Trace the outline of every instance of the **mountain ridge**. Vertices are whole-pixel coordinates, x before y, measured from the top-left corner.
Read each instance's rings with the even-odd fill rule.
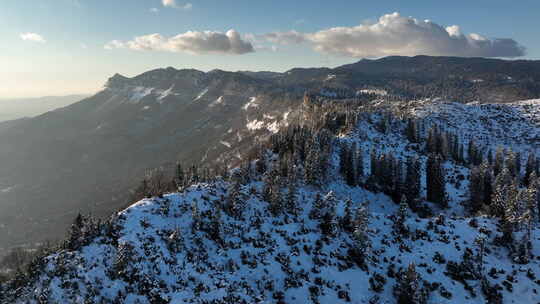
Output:
[[[350,68],[335,68],[294,69],[278,74],[259,74],[221,71],[205,72],[189,69],[164,68],[151,71],[130,78],[113,74],[110,86],[90,97],[67,107],[19,122],[0,126],[0,162],[4,164],[0,170],[0,184],[13,190],[0,194],[3,219],[7,226],[0,231],[0,242],[6,246],[25,245],[61,236],[77,211],[105,216],[117,207],[127,204],[126,194],[148,170],[180,161],[185,163],[216,162],[238,163],[256,140],[261,140],[273,134],[282,126],[298,119],[305,95],[322,103],[329,99],[368,101],[376,99],[393,100],[413,100],[422,97],[442,97],[447,100],[472,101],[485,92],[498,97],[481,101],[513,101],[525,97],[540,97],[540,90],[536,91],[540,79],[528,79],[516,77],[517,82],[511,82],[494,74],[494,80],[484,79],[478,82],[464,79],[437,78],[445,71],[434,74],[438,77],[421,79],[422,73],[408,79],[389,74],[383,77],[362,74]],[[420,57],[415,59],[423,62],[418,68],[435,68],[424,61],[447,61],[447,58]],[[383,72],[386,67],[383,59],[374,62]],[[499,64],[512,66],[512,62],[494,60]],[[27,212],[32,219],[22,219],[19,215]],[[452,58],[458,61],[468,61],[468,59]]]

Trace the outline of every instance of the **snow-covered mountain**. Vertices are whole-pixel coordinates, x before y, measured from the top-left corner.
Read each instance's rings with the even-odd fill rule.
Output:
[[[225,176],[213,176],[191,183],[179,192],[144,199],[113,215],[108,222],[100,222],[84,217],[77,218],[66,243],[34,261],[26,275],[6,285],[4,291],[5,301],[19,303],[371,303],[535,303],[540,302],[540,233],[537,198],[522,195],[537,192],[534,182],[524,182],[530,167],[525,165],[529,155],[538,163],[536,150],[540,99],[503,104],[463,104],[433,100],[400,103],[380,100],[360,104],[354,100],[322,100],[306,97],[299,112],[301,127],[282,128],[260,146],[254,160],[244,162]],[[441,134],[435,145],[452,151],[446,140],[457,138],[454,144],[464,146],[465,156],[443,151],[445,158],[442,163],[448,207],[426,200],[430,181],[427,172],[430,137]],[[493,179],[494,199],[479,212],[471,212],[469,180],[475,166],[469,147],[471,141],[491,176],[498,164],[506,168]],[[420,164],[420,191],[414,205],[404,199],[398,204],[385,191],[398,189],[407,196],[414,185],[406,168],[396,169],[415,156]],[[488,159],[499,146],[520,153],[523,165],[516,170],[515,153],[508,152],[504,166]],[[514,195],[509,194],[513,188],[503,180],[513,168],[517,183]],[[496,215],[499,202],[505,205],[502,217]],[[399,181],[384,179],[401,171]],[[409,139],[411,125],[415,125],[414,142]],[[354,152],[354,161],[347,159],[347,149]],[[352,186],[347,172],[354,172]],[[508,230],[512,240],[504,239]],[[250,108],[252,100],[242,106]]]
[[[254,144],[277,132],[283,126],[298,123],[305,92],[314,99],[356,99],[359,103],[378,99],[393,100],[413,100],[437,96],[463,103],[474,101],[489,102],[507,102],[540,97],[540,67],[536,61],[510,61],[476,58],[418,57],[390,57],[377,60],[366,60],[336,68],[295,68],[283,73],[261,72],[229,72],[217,70],[206,72],[189,69],[166,68],[150,71],[134,77],[115,75],[106,82],[102,91],[73,105],[34,118],[0,124],[0,238],[0,255],[13,246],[31,246],[49,239],[59,239],[79,211],[103,217],[131,202],[129,194],[149,169],[159,167],[170,168],[177,161],[187,164],[223,164],[233,167],[243,160]],[[494,115],[500,111],[494,108]]]

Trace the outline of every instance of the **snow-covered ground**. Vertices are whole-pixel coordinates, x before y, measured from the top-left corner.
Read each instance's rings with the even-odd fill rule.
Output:
[[[395,303],[393,288],[396,283],[396,273],[414,263],[421,279],[429,283],[430,291],[428,303],[487,303],[480,280],[476,278],[455,279],[452,266],[460,264],[466,251],[478,258],[480,248],[475,242],[479,236],[485,238],[483,273],[491,286],[498,286],[504,303],[540,303],[540,229],[537,223],[532,232],[532,258],[528,264],[518,264],[512,260],[506,247],[495,245],[495,238],[501,235],[498,219],[484,217],[467,217],[462,203],[467,191],[467,179],[460,184],[447,183],[450,208],[431,218],[421,218],[410,212],[407,222],[408,236],[395,232],[393,219],[399,208],[387,195],[368,191],[363,188],[347,186],[338,172],[339,157],[336,150],[331,158],[330,176],[320,189],[299,182],[296,197],[298,214],[285,212],[276,217],[269,212],[269,203],[262,199],[263,185],[260,176],[241,186],[242,199],[241,218],[234,218],[222,211],[232,185],[224,181],[196,184],[181,193],[168,194],[161,198],[144,199],[116,214],[112,223],[113,235],[102,235],[78,250],[63,250],[47,257],[47,264],[34,283],[24,291],[17,303],[37,303],[39,297],[53,303],[110,303],[116,301],[123,303],[261,303],[359,303]],[[389,106],[404,109],[406,114],[455,132],[465,144],[471,137],[481,146],[501,146],[524,152],[536,151],[540,99],[506,104],[465,104],[421,101]],[[350,198],[353,208],[366,207],[369,211],[369,247],[366,270],[361,267],[350,257],[350,249],[355,247],[351,233],[340,228],[330,238],[321,233],[320,220],[309,217],[317,195],[335,198],[337,220],[345,215],[345,201]],[[369,174],[369,154],[372,149],[380,153],[390,152],[399,159],[418,154],[424,164],[426,159],[403,135],[404,122],[397,122],[386,132],[381,132],[375,127],[380,116],[375,114],[369,119],[360,121],[356,129],[338,137],[338,141],[354,143],[364,151],[364,166]],[[459,175],[468,176],[469,168],[448,161],[444,163],[448,181]],[[193,229],[196,218],[201,218],[202,227],[208,227],[218,218],[220,240],[201,229]],[[279,130],[278,122],[248,121],[247,128],[253,130],[265,128]],[[422,183],[424,194],[426,184],[424,175]],[[284,187],[283,198],[288,194]],[[378,103],[381,108],[389,105]]]

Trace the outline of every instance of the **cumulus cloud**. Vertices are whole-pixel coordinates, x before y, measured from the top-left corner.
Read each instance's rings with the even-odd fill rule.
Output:
[[[24,33],[20,34],[20,38],[25,41],[28,41],[41,43],[45,43],[46,41],[42,36],[36,33],[32,33],[28,32],[29,33]]]
[[[191,3],[187,3],[183,5],[179,5],[176,1],[177,0],[162,0],[162,5],[165,7],[169,7],[181,9],[186,10],[190,10],[194,7],[193,6]]]
[[[377,22],[350,27],[335,27],[311,33],[302,33],[294,31],[269,33],[262,36],[268,41],[279,44],[308,43],[312,44],[315,50],[319,52],[357,58],[370,57],[379,57],[393,55],[405,55],[410,56],[421,55],[476,57],[517,57],[525,55],[525,48],[512,39],[508,38],[498,38],[490,39],[475,33],[463,34],[459,26],[455,25],[444,27],[429,20],[420,20],[410,17],[404,17],[397,13],[383,15]]]
[[[237,31],[230,30],[225,33],[213,31],[191,31],[169,38],[165,37],[160,34],[153,34],[136,37],[130,41],[125,41],[113,40],[105,45],[105,49],[127,48],[128,49],[144,51],[157,51],[180,52],[184,52],[192,54],[242,54],[254,52],[254,48],[251,43],[243,39]]]
[[[152,13],[159,13],[159,9],[154,7],[155,8],[150,8],[149,12],[150,11]]]

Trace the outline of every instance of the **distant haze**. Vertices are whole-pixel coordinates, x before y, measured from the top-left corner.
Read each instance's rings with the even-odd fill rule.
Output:
[[[4,121],[17,119],[25,117],[31,117],[39,115],[49,111],[69,105],[88,97],[88,95],[69,95],[67,96],[51,96],[35,98],[2,99],[0,99],[0,122]]]

